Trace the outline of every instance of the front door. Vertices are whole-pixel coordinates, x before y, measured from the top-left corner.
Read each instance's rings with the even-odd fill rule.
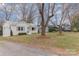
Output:
[[[11,29],[10,34],[12,37],[13,35],[13,33]]]
[[[2,36],[3,32],[3,28],[4,27],[0,26],[0,36]]]

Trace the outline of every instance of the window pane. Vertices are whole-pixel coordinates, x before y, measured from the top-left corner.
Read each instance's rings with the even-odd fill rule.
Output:
[[[23,31],[23,27],[21,27],[21,31]]]
[[[20,31],[20,27],[18,27],[19,32]]]
[[[32,30],[35,30],[34,26],[33,28],[32,26]]]

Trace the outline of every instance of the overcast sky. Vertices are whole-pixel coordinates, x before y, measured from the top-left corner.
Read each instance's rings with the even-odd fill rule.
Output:
[[[61,4],[56,4],[56,9],[55,7],[56,11],[55,16],[52,18],[50,19],[54,22],[56,22],[56,20],[58,25],[61,18]],[[19,21],[17,20],[22,17],[20,17],[21,15],[20,13],[18,17],[18,12],[20,12],[20,10],[18,6],[16,6],[16,10],[14,11],[13,12],[11,17],[10,20],[15,21]],[[9,5],[10,6],[12,5],[10,4],[0,4],[0,15],[0,20],[4,20],[5,14],[3,11],[4,10],[1,10],[3,7],[4,6],[6,5],[7,9]],[[79,12],[79,4],[71,4],[74,8],[74,10],[78,10]],[[35,24],[37,24],[38,17],[36,17],[34,21]],[[28,4],[28,10],[30,8],[31,4]],[[69,23],[69,21],[67,20],[64,22]],[[37,12],[36,10],[35,14]],[[71,11],[73,12],[72,9]],[[51,24],[50,22],[49,24]],[[18,3],[18,5],[19,5],[19,4]]]

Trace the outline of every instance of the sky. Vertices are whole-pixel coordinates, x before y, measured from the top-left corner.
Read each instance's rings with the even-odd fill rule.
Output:
[[[51,18],[51,19],[55,24],[56,20],[58,25],[59,25],[61,18],[61,4],[56,4],[56,9],[55,7],[56,10],[55,17]],[[18,15],[21,19],[20,15],[21,14],[17,15],[19,11],[19,8],[17,6],[16,9],[18,11],[14,11],[11,17],[11,20],[14,21],[18,21],[17,17]],[[3,20],[5,16],[5,13],[1,12],[0,13],[0,20]],[[39,24],[37,23],[38,21],[38,17],[34,20],[34,24]],[[0,9],[3,8],[1,4],[0,6]],[[69,23],[69,21],[67,20],[64,22]],[[29,3],[28,6],[29,4],[28,8],[31,8],[29,7],[30,5]],[[35,10],[34,14],[36,12]],[[56,16],[57,18],[58,19],[55,18]],[[51,24],[51,22],[48,23]],[[4,3],[3,6],[5,5]]]

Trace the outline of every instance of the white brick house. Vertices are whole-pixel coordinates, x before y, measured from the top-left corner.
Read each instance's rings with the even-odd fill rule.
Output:
[[[13,35],[18,35],[20,33],[24,33],[29,34],[29,35],[33,33],[37,33],[38,31],[37,27],[33,24],[31,23],[27,23],[23,21],[15,22],[9,21],[5,21],[5,23],[3,25],[3,37],[5,37]]]

